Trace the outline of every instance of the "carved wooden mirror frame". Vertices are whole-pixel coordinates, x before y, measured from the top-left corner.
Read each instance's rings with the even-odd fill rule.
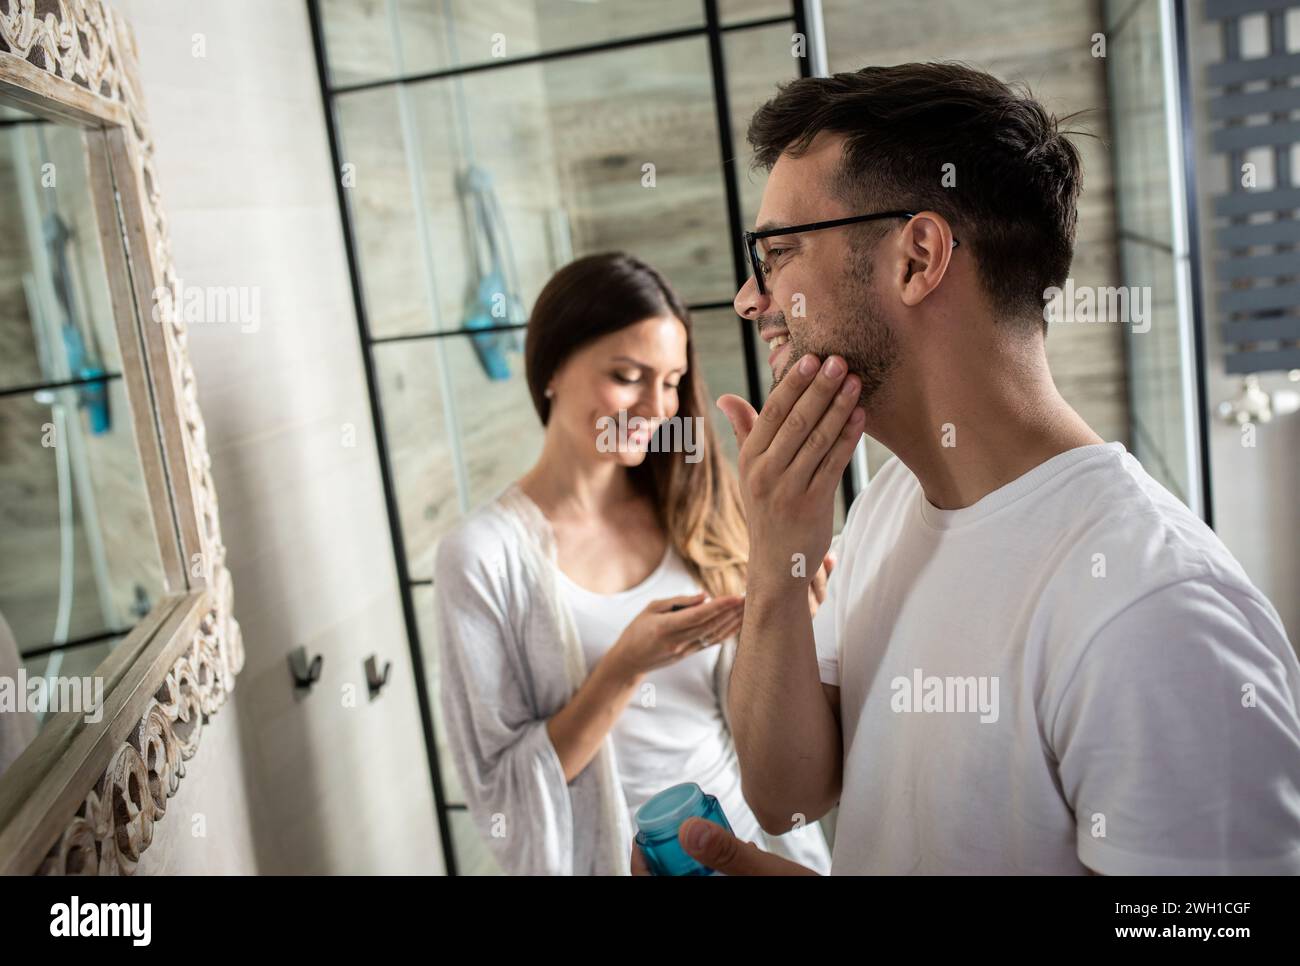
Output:
[[[159,543],[166,594],[95,671],[105,680],[102,717],[92,725],[76,710],[52,714],[27,749],[0,778],[0,874],[132,873],[198,747],[203,724],[224,702],[244,661],[239,628],[231,613],[232,595],[204,431],[182,318],[171,310],[179,287],[153,169],[154,149],[140,91],[134,40],[124,19],[103,0],[0,0],[0,97],[42,117],[85,129],[87,164],[123,362],[122,367]]]

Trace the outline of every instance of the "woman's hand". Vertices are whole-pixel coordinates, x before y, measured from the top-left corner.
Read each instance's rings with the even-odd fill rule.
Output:
[[[627,626],[604,659],[614,661],[630,676],[638,676],[673,663],[702,649],[727,639],[739,630],[743,615],[744,597],[731,595],[708,599],[706,592],[695,595],[653,601]]]

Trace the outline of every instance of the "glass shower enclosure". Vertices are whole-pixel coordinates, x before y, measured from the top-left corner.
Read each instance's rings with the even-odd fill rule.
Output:
[[[312,0],[311,12],[398,568],[449,874],[494,872],[472,826],[440,735],[431,573],[436,541],[470,510],[522,475],[539,455],[542,437],[522,373],[523,328],[534,299],[555,269],[584,254],[621,248],[662,270],[688,304],[694,321],[697,355],[711,394],[736,393],[759,403],[766,388],[753,326],[735,316],[731,300],[748,275],[739,235],[756,217],[764,178],[749,171],[747,120],[780,82],[811,72],[803,4],[789,0],[602,0],[474,0]],[[720,439],[734,461],[734,439],[721,413],[713,413]]]
[[[1209,476],[1205,445],[1208,406],[1205,401],[1203,331],[1200,321],[1200,280],[1189,188],[1195,175],[1191,152],[1185,149],[1185,99],[1189,93],[1183,35],[1183,4],[1170,0],[1108,0],[1104,7],[1113,147],[1116,169],[1117,220],[1123,282],[1130,290],[1145,288],[1150,294],[1149,319],[1125,329],[1129,394],[1130,448],[1150,474],[1204,519],[1210,520]]]

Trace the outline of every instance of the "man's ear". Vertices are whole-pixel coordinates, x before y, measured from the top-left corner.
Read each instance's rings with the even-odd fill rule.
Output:
[[[916,306],[939,285],[947,271],[953,251],[952,229],[944,217],[930,210],[919,213],[905,225],[900,237],[901,289],[900,296],[905,305]]]

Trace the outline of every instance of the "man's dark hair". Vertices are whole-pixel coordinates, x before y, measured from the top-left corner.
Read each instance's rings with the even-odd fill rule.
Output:
[[[770,169],[783,152],[799,157],[821,131],[845,136],[844,158],[830,188],[857,213],[891,209],[934,210],[948,218],[958,239],[972,253],[994,309],[1042,320],[1043,290],[1064,284],[1072,259],[1082,173],[1079,153],[1059,126],[1061,122],[1028,94],[970,66],[953,63],[913,63],[790,81],[753,116],[747,135],[755,150],[754,166]],[[954,171],[956,186],[943,186],[944,171]]]

